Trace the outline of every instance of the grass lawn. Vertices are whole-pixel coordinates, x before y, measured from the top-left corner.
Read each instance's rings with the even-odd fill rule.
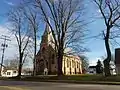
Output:
[[[74,81],[103,81],[116,82],[120,82],[120,76],[112,76],[106,77],[102,75],[67,75],[65,76],[58,76],[60,77],[56,76],[34,76],[36,77],[30,76],[28,78],[28,76],[21,79],[21,80],[28,81],[42,81],[55,80],[61,80]],[[15,78],[9,78],[12,79],[17,79]]]
[[[0,76],[0,80],[7,80],[9,78],[5,77]]]

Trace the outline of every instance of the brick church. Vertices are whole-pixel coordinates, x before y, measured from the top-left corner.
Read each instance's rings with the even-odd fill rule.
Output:
[[[52,34],[50,28],[48,24],[46,24],[45,30],[42,37],[40,47],[40,49],[37,54],[36,59],[36,74],[39,75],[43,74],[44,73],[44,69],[47,68],[48,70],[48,74],[56,74],[57,72],[57,60],[55,52],[54,38],[53,40]],[[82,63],[79,57],[77,56],[70,55],[68,56],[63,56],[62,67],[63,72],[66,76],[67,75],[82,74]]]

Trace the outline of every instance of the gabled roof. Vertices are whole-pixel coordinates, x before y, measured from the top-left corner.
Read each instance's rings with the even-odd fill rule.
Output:
[[[96,68],[96,66],[89,66],[89,68]]]

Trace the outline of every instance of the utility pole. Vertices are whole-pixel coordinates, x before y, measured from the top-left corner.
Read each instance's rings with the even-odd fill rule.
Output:
[[[2,51],[2,57],[1,62],[0,75],[1,75],[2,68],[4,59],[4,56],[5,50],[8,46],[9,45],[5,42],[8,41],[12,41],[9,39],[10,37],[3,35],[2,36],[0,39],[4,40],[4,41],[1,45],[2,48],[3,46]]]

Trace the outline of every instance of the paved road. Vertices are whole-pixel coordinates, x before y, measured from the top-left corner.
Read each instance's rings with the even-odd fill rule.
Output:
[[[89,85],[77,84],[73,84],[59,83],[55,83],[41,82],[29,82],[15,81],[0,81],[0,90],[120,90],[120,86],[106,85]]]

